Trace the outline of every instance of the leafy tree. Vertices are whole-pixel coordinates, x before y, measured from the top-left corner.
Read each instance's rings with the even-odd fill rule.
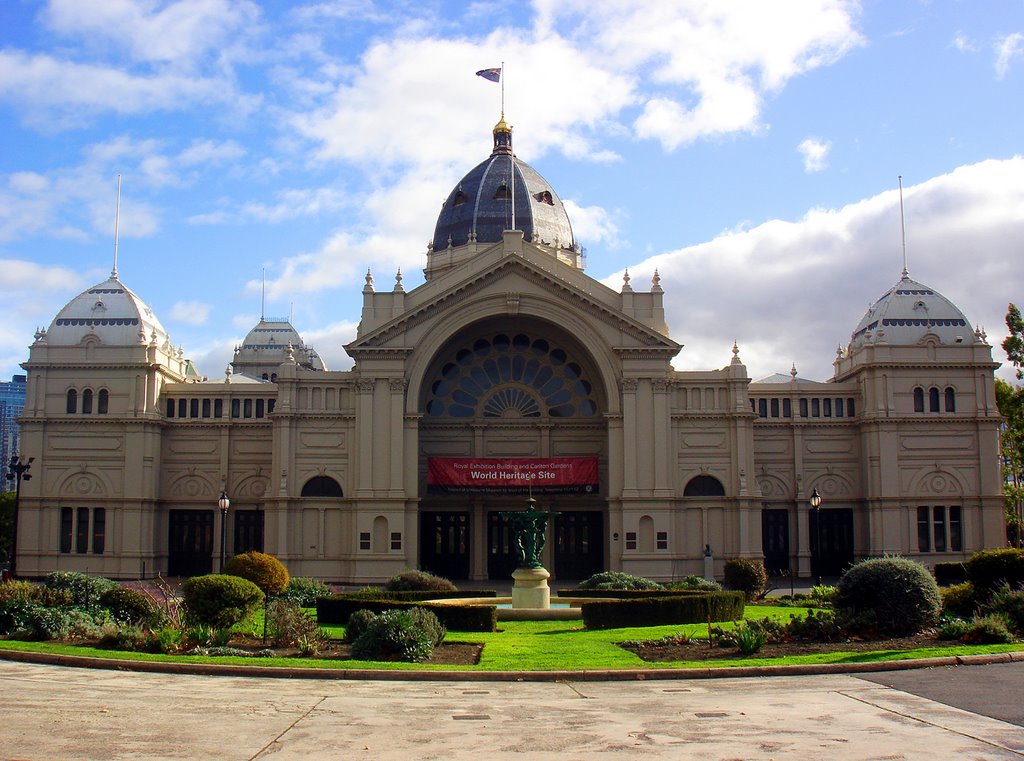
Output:
[[[1001,345],[1010,361],[1016,368],[1016,379],[1024,379],[1024,321],[1019,310],[1013,303],[1009,303],[1005,320],[1009,334]]]
[[[1006,519],[1011,542],[1018,546],[1024,546],[1024,388],[997,379],[995,391],[998,409],[1003,418],[1000,440],[1000,451],[1003,473]],[[1006,323],[1009,335],[1001,344],[1009,360],[1016,368],[1016,378],[1024,379],[1024,319],[1016,306],[1010,302],[1006,316]]]

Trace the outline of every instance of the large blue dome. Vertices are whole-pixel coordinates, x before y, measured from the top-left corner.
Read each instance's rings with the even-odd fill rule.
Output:
[[[516,157],[512,151],[511,129],[502,118],[493,130],[494,148],[490,157],[471,170],[455,187],[445,201],[436,225],[431,250],[437,252],[471,243],[484,244],[500,242],[504,230],[522,230],[526,241],[577,252],[569,218],[560,199],[545,179],[530,166]],[[515,210],[513,219],[513,198]]]

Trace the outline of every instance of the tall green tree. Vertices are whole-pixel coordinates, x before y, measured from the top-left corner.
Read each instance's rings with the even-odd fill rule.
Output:
[[[1011,363],[1016,367],[1016,376],[1018,380],[1024,379],[1024,321],[1018,308],[1013,303],[1009,303],[1006,318],[1006,323],[1009,333],[1008,337],[1003,341],[1001,345]]]
[[[996,378],[995,387],[997,404],[1003,419],[1000,438],[1000,452],[1002,468],[1005,503],[1006,520],[1011,540],[1020,547],[1024,532],[1024,516],[1021,511],[1024,506],[1024,387],[1016,386]]]

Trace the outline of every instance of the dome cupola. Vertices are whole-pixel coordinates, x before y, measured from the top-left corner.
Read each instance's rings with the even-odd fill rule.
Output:
[[[514,155],[512,144],[512,129],[502,117],[493,130],[493,149],[491,155],[463,177],[447,197],[437,220],[429,254],[433,256],[471,244],[490,244],[501,242],[504,230],[521,229],[525,241],[552,249],[558,258],[578,264],[580,251],[573,237],[572,228],[563,204],[548,182],[533,168]]]
[[[77,296],[60,310],[45,335],[49,345],[77,345],[90,335],[98,339],[101,344],[109,346],[134,346],[154,343],[161,348],[169,344],[168,335],[153,311],[135,294],[120,282],[115,272],[107,280],[88,289]]]
[[[963,313],[951,302],[933,289],[911,279],[905,269],[901,279],[870,307],[851,336],[851,348],[858,348],[869,343],[885,343],[891,345],[911,346],[920,344],[929,335],[934,336],[941,344],[973,344],[977,338]]]

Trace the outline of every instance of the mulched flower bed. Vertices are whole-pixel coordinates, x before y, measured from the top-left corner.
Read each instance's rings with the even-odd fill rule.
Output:
[[[837,652],[859,652],[885,650],[907,650],[919,648],[956,646],[963,644],[955,640],[940,640],[930,633],[911,637],[881,640],[863,640],[827,643],[817,642],[789,642],[766,644],[756,653],[745,656],[734,647],[709,646],[708,640],[695,640],[688,643],[659,640],[619,643],[621,647],[635,653],[646,662],[732,660],[746,658],[784,658],[790,656]]]
[[[296,648],[276,648],[265,645],[258,639],[240,640],[236,638],[228,646],[252,653],[272,653],[273,657],[288,658],[292,657],[316,660],[351,660],[351,645],[338,640],[332,640],[320,651],[315,655],[304,655]],[[483,647],[482,643],[444,642],[434,648],[431,658],[421,663],[440,665],[478,665]]]

